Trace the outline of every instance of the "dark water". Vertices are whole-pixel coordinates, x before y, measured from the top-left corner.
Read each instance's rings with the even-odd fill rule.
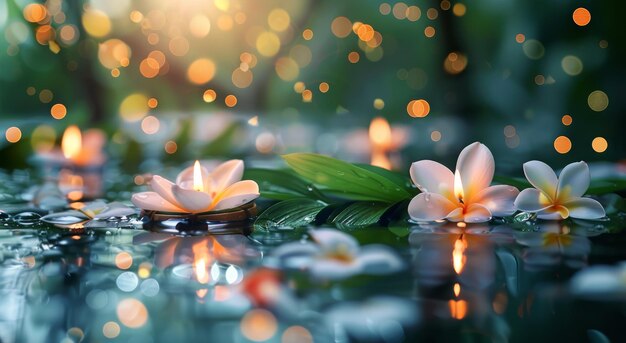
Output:
[[[626,257],[623,213],[612,213],[610,221],[578,221],[509,223],[503,221],[487,225],[423,224],[401,223],[385,227],[340,229],[358,241],[362,250],[375,243],[390,247],[401,266],[362,264],[334,256],[336,274],[312,273],[313,268],[322,265],[322,256],[304,265],[298,252],[279,258],[273,253],[284,244],[309,240],[309,232],[320,228],[278,228],[271,232],[254,231],[249,237],[241,234],[190,236],[145,231],[136,215],[57,226],[40,221],[41,210],[31,209],[15,195],[29,183],[28,178],[21,184],[3,188],[0,218],[0,342],[239,342],[260,341],[283,342],[414,342],[418,341],[505,342],[551,341],[566,342],[624,342],[623,326],[626,321],[626,265],[621,264]],[[123,199],[124,192],[108,194]]]

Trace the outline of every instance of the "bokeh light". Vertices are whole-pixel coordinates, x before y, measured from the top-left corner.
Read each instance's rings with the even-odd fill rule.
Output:
[[[608,143],[606,139],[603,137],[595,137],[592,141],[592,147],[594,151],[598,153],[602,153],[606,151],[608,147]]]
[[[119,252],[115,257],[115,264],[117,268],[124,270],[128,269],[132,266],[133,262],[133,260],[132,255],[127,252]]]
[[[119,336],[121,330],[120,326],[116,322],[110,321],[104,324],[102,328],[102,332],[105,337],[111,339],[113,339]]]
[[[212,89],[207,89],[203,94],[203,98],[204,102],[209,103],[210,103],[216,100],[217,95],[215,91]]]
[[[575,24],[579,26],[585,26],[589,24],[591,20],[591,13],[585,8],[581,7],[576,9],[575,9],[572,15],[572,18]]]
[[[29,22],[33,23],[37,23],[43,21],[47,16],[47,11],[46,7],[40,4],[31,3],[24,7],[23,14],[24,18]]]
[[[56,104],[51,107],[50,113],[53,118],[59,120],[65,118],[67,111],[65,105],[61,104]]]
[[[554,148],[557,152],[561,154],[565,154],[569,152],[571,150],[572,146],[571,140],[568,137],[564,136],[560,136],[555,139],[554,144]]]
[[[160,123],[159,119],[154,116],[147,116],[142,120],[141,125],[142,131],[146,134],[150,135],[155,134],[159,131],[160,127]]]
[[[328,83],[326,82],[321,82],[319,85],[319,91],[322,93],[327,93],[329,91],[330,87]]]
[[[231,94],[226,96],[224,101],[226,106],[231,108],[237,105],[238,100],[236,96]]]
[[[276,319],[273,314],[268,311],[261,309],[253,309],[246,313],[242,319],[240,325],[241,332],[247,339],[258,342],[268,340],[276,334],[278,326]]]
[[[207,83],[212,80],[215,75],[216,69],[215,63],[211,59],[202,58],[194,61],[190,64],[187,70],[187,77],[191,83],[199,85]]]
[[[136,299],[132,298],[128,298],[120,301],[117,306],[116,310],[117,316],[120,322],[125,326],[132,328],[138,328],[143,326],[147,322],[148,318],[148,311],[144,304],[140,301]]]
[[[6,140],[10,143],[15,143],[19,142],[22,137],[22,131],[17,127],[13,126],[8,128],[7,128],[5,132],[5,136]]]
[[[331,26],[331,30],[334,35],[340,38],[344,38],[348,36],[352,31],[352,22],[347,18],[343,16],[339,16],[341,17],[337,17],[332,21]]]
[[[570,115],[566,114],[562,116],[561,120],[563,125],[568,126],[572,124],[573,120],[573,119]]]
[[[412,117],[419,118],[426,117],[430,112],[430,105],[426,100],[422,99],[417,99],[419,100],[412,100],[408,103],[407,108],[407,113]]]
[[[313,338],[309,330],[302,326],[289,326],[283,333],[281,339],[281,343],[313,343]]]
[[[589,106],[593,111],[598,112],[604,111],[609,105],[609,100],[608,95],[604,92],[600,90],[595,90],[589,94],[587,101]]]
[[[91,36],[99,38],[108,35],[111,30],[111,22],[107,14],[101,11],[93,9],[88,9],[83,13],[82,18],[82,23],[85,30]]]
[[[119,110],[120,117],[124,120],[130,122],[135,122],[140,120],[146,116],[149,110],[148,103],[148,98],[144,95],[139,93],[135,93],[128,96],[124,99],[120,105]]]

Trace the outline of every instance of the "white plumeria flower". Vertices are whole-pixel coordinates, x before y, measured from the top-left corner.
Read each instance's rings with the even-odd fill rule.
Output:
[[[287,243],[279,247],[273,252],[273,256],[277,257],[285,267],[296,269],[307,269],[313,277],[326,280],[336,280],[343,279],[360,274],[386,274],[400,270],[403,266],[403,262],[392,249],[383,245],[371,245],[360,247],[356,239],[349,235],[333,229],[319,229],[308,231],[315,243],[307,242],[303,243],[299,242]]]
[[[472,223],[489,221],[494,216],[498,217],[511,215],[516,211],[513,202],[519,191],[514,187],[506,185],[490,186],[494,174],[495,164],[493,156],[488,148],[479,142],[475,142],[463,149],[458,158],[455,173],[441,164],[430,160],[422,160],[413,163],[410,169],[410,173],[412,180],[422,193],[413,198],[408,207],[409,214],[412,219],[418,221],[432,221],[444,219],[456,222],[463,221]]]
[[[594,199],[583,197],[590,184],[590,172],[587,164],[582,161],[569,164],[561,171],[559,179],[553,170],[545,163],[538,161],[528,161],[523,166],[524,172],[527,179],[535,188],[524,189],[515,200],[515,206],[522,211],[537,213],[539,219],[556,220],[571,217],[581,219],[597,219],[605,216],[605,211],[601,204]]]
[[[137,207],[147,210],[182,213],[198,213],[228,209],[240,206],[255,199],[260,195],[257,183],[251,180],[240,181],[243,175],[244,163],[240,160],[230,160],[219,165],[210,174],[197,160],[193,167],[188,167],[180,173],[174,183],[158,175],[154,175],[150,184],[153,191],[134,194],[131,200]]]

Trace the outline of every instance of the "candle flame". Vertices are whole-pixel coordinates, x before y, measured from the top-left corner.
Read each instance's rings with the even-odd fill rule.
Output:
[[[462,203],[463,203],[464,194],[463,187],[460,174],[458,170],[455,171],[454,180],[454,193],[456,198]]]
[[[456,297],[458,297],[460,293],[461,289],[461,287],[459,283],[455,283],[453,287],[453,290]]]
[[[463,319],[466,315],[467,314],[468,306],[467,302],[464,300],[449,300],[449,306],[451,317],[455,319],[459,320]]]
[[[192,250],[194,257],[194,269],[196,276],[197,282],[204,284],[209,283],[210,277],[208,270],[209,259],[212,258],[208,247],[205,241],[201,241],[192,245]]]
[[[463,234],[454,242],[454,248],[452,254],[453,263],[453,267],[456,273],[460,274],[464,268],[467,258],[465,254],[465,250],[467,249],[468,245],[467,241],[465,240]]]
[[[62,142],[62,150],[65,158],[70,159],[74,158],[78,156],[82,149],[82,137],[80,129],[77,126],[73,125],[68,127],[65,131],[63,135]]]
[[[392,141],[392,137],[391,128],[387,120],[381,117],[377,117],[372,120],[369,129],[369,136],[372,143],[374,147],[379,149],[386,150],[390,148]]]
[[[372,154],[371,163],[372,165],[387,169],[391,169],[392,165],[387,153],[391,149],[392,139],[391,127],[386,119],[381,117],[377,117],[372,120],[369,129],[369,136],[372,146]]]
[[[203,178],[202,175],[200,163],[197,159],[194,164],[193,175],[193,189],[196,191],[203,192],[204,190]]]
[[[390,159],[386,156],[386,154],[382,152],[375,151],[372,153],[371,164],[371,165],[390,170],[392,166],[391,163]]]

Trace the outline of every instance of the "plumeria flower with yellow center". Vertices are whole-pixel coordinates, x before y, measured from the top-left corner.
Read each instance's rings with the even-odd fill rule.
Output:
[[[198,213],[231,209],[245,204],[255,199],[260,195],[257,183],[251,180],[240,181],[243,175],[244,163],[240,160],[231,160],[220,164],[211,173],[197,161],[192,167],[187,168],[180,173],[174,183],[158,175],[154,175],[150,183],[153,191],[134,194],[131,200],[136,206],[145,210],[181,213]]]
[[[524,189],[515,200],[515,206],[522,211],[537,213],[538,218],[552,220],[565,219],[569,217],[581,219],[597,219],[605,216],[605,211],[601,204],[594,199],[583,197],[590,184],[590,172],[587,164],[582,161],[569,164],[561,171],[559,179],[553,170],[545,163],[538,161],[528,161],[523,166],[524,172],[528,180],[535,188]]]
[[[479,142],[475,142],[463,149],[458,158],[455,173],[441,164],[430,160],[422,160],[413,163],[410,169],[411,179],[422,193],[413,198],[408,207],[408,211],[411,218],[416,221],[433,221],[445,219],[455,222],[463,221],[472,223],[489,221],[494,215],[498,217],[511,215],[516,211],[513,202],[519,192],[515,187],[504,185],[490,186],[494,174],[495,164],[493,156],[488,148]]]
[[[369,274],[376,275],[392,273],[402,269],[404,264],[398,255],[391,249],[383,245],[374,244],[360,247],[358,242],[354,237],[334,229],[309,230],[309,234],[314,242],[294,242],[283,244],[274,251],[272,256],[276,258],[284,268],[308,270],[313,278],[327,280],[335,280],[344,279],[359,274]]]

